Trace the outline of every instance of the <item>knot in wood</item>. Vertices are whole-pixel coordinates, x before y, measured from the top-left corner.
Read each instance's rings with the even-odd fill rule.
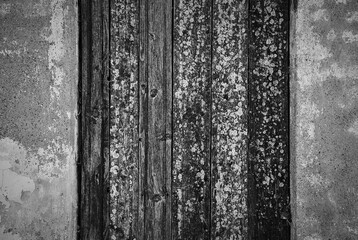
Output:
[[[156,89],[152,89],[150,92],[150,96],[154,98],[155,97],[157,96],[158,90]]]
[[[152,198],[153,201],[156,202],[160,201],[162,198],[160,194],[154,194]]]

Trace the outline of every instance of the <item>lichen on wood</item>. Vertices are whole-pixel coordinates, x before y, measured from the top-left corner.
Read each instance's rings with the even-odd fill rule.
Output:
[[[212,239],[246,239],[247,231],[247,206],[246,202],[247,194],[247,74],[247,43],[247,34],[248,30],[247,25],[247,1],[244,0],[240,1],[214,1],[213,18],[213,33],[212,96],[212,158],[213,178],[212,189],[213,193],[212,200]]]
[[[249,18],[250,31],[249,50],[249,126],[249,170],[250,174],[248,188],[249,226],[249,237],[263,239],[286,239],[290,238],[289,179],[288,124],[288,22],[289,6],[288,2],[282,0],[272,1],[268,0],[260,1],[250,1]]]
[[[209,239],[210,217],[210,131],[211,121],[210,117],[211,101],[211,1],[205,0],[198,1],[181,0],[175,1],[174,12],[174,80],[173,103],[173,135],[173,239]]]
[[[110,29],[111,42],[110,69],[110,132],[110,213],[111,231],[110,236],[112,240],[127,239],[134,239],[137,233],[138,211],[137,213],[139,193],[138,188],[138,110],[138,63],[137,59],[138,49],[138,0],[117,0],[111,2],[110,20],[111,24]]]

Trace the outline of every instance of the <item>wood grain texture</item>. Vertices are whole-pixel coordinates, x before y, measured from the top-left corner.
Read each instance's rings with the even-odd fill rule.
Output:
[[[103,89],[107,80],[108,71],[106,69],[107,63],[105,63],[108,38],[104,35],[106,18],[103,11],[107,1],[98,1],[96,0],[89,3],[85,1],[81,1],[81,18],[82,22],[81,33],[81,87],[81,147],[81,165],[80,220],[80,239],[101,239],[105,236],[106,221],[104,212],[107,208],[106,198],[103,197],[105,193],[105,172],[106,160],[104,155],[108,148],[105,148],[105,129],[104,124],[107,120],[106,102],[108,102],[108,95],[105,94]]]
[[[110,194],[110,207],[111,231],[110,236],[112,240],[127,239],[133,239],[138,237],[142,233],[138,208],[142,203],[140,200],[139,171],[140,167],[138,161],[138,89],[138,45],[139,5],[139,0],[112,0],[110,10],[111,30],[111,53],[110,58],[111,66],[110,70],[111,76],[110,94],[111,98],[110,110],[111,114],[110,127],[110,183],[111,187]]]
[[[102,9],[102,34],[103,38],[102,49],[103,52],[102,57],[102,97],[102,124],[102,151],[103,177],[103,235],[104,239],[110,239],[110,230],[111,226],[110,219],[110,172],[109,174],[110,168],[110,88],[110,57],[109,59],[110,50],[110,0],[103,0],[102,3],[103,4]]]
[[[179,0],[175,1],[174,12],[174,71],[173,116],[174,131],[173,144],[173,239],[210,239],[210,193],[211,165],[210,160],[211,101],[211,1],[205,0],[197,1]]]
[[[171,135],[172,128],[171,117],[172,107],[172,40],[171,36],[172,30],[172,8],[171,1],[161,0],[140,1],[140,60],[139,65],[140,73],[139,77],[141,90],[140,95],[140,135],[142,147],[142,163],[144,163],[144,225],[144,239],[170,239],[171,227],[171,162],[172,158],[171,149]]]
[[[248,199],[249,221],[249,239],[290,239],[290,213],[289,206],[290,202],[289,177],[288,128],[288,64],[289,60],[288,43],[289,2],[282,0],[256,0],[250,1],[249,14],[250,35],[249,46],[249,126],[249,173]]]
[[[247,36],[248,28],[247,23],[248,11],[248,4],[246,0],[236,1],[217,1],[213,4],[213,34],[212,95],[212,162],[213,166],[212,201],[212,239],[246,239],[247,231],[247,150],[248,139],[247,134],[247,84],[248,58],[247,51],[248,45]]]

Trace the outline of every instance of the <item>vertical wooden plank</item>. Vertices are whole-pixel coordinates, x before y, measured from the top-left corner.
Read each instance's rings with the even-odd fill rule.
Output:
[[[161,0],[140,1],[140,71],[141,97],[140,133],[144,138],[142,155],[144,151],[144,177],[144,200],[145,204],[144,215],[144,221],[145,225],[144,236],[145,239],[170,239],[171,232],[170,227],[171,219],[170,215],[171,209],[171,158],[171,124],[172,64],[172,37],[171,39],[172,8],[171,1]]]
[[[288,44],[289,1],[281,0],[255,0],[250,2],[249,11],[250,36],[249,45],[249,126],[249,178],[248,199],[249,221],[249,239],[290,239],[290,211],[289,207],[290,199],[289,180],[288,121],[288,65],[289,61]]]
[[[247,146],[248,142],[247,131],[247,58],[248,60],[247,51],[248,46],[247,36],[248,28],[247,24],[248,10],[248,2],[244,0],[238,1],[223,1],[215,0],[213,7],[213,59],[212,72],[213,76],[212,85],[212,160],[213,167],[212,200],[212,239],[246,239],[247,233],[247,205],[246,201],[247,195]]]
[[[111,6],[110,17],[111,23],[110,27],[111,35],[111,53],[110,58],[111,66],[110,70],[111,74],[110,97],[111,97],[110,110],[111,115],[110,124],[110,156],[111,160],[110,167],[110,218],[112,226],[110,236],[112,240],[127,239],[141,239],[142,228],[140,223],[142,220],[139,216],[138,207],[143,204],[140,200],[139,195],[141,191],[139,183],[138,134],[138,31],[139,17],[138,0],[111,0]]]
[[[145,224],[145,208],[147,197],[146,191],[147,189],[147,180],[146,182],[148,144],[148,110],[148,36],[149,38],[148,29],[148,14],[147,16],[149,2],[145,0],[139,0],[139,63],[138,61],[139,76],[139,140],[139,187],[141,191],[139,193],[139,198],[143,205],[139,205],[139,220],[142,224],[141,230],[138,235],[138,239],[144,239],[146,235]]]
[[[210,149],[211,115],[211,9],[212,1],[208,0],[193,1],[189,0],[176,0],[174,7],[174,70],[173,113],[174,134],[173,139],[173,239],[210,239],[210,191],[211,169]]]
[[[103,196],[104,200],[103,207],[103,239],[110,239],[110,193],[110,178],[109,174],[110,168],[110,107],[110,91],[109,87],[110,79],[110,60],[109,56],[110,52],[110,11],[109,0],[103,0],[102,21],[102,34],[103,38],[102,49],[103,54],[102,55],[102,98],[103,103],[102,106],[102,144],[103,178]]]
[[[104,233],[104,211],[106,202],[103,197],[105,192],[104,187],[105,160],[104,155],[105,151],[103,141],[103,136],[104,132],[103,123],[106,119],[106,114],[102,114],[105,107],[103,91],[106,70],[104,62],[106,45],[103,33],[104,28],[103,23],[104,16],[103,12],[104,2],[96,0],[89,3],[85,1],[81,1],[81,20],[82,24],[81,33],[81,70],[82,74],[81,99],[81,147],[81,176],[80,225],[81,229],[80,238],[88,240],[95,239],[103,239]]]

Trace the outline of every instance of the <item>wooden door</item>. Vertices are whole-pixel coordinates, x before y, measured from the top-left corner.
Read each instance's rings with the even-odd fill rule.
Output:
[[[81,182],[80,239],[155,239],[290,239],[289,124],[289,2],[284,0],[173,0],[93,0],[89,2],[81,0],[81,17],[82,81],[81,90],[82,107],[80,131],[82,164],[80,174]]]

